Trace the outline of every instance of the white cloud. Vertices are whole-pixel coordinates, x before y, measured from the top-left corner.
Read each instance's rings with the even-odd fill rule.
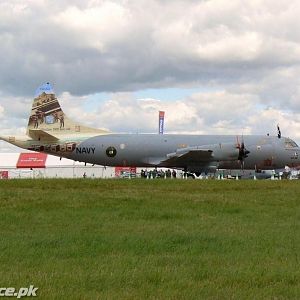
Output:
[[[298,22],[300,15],[300,2],[295,0],[285,2],[277,0],[232,1],[218,0],[205,1],[183,0],[166,1],[160,0],[119,1],[107,0],[72,1],[28,0],[2,0],[0,4],[0,98],[0,130],[6,132],[23,132],[27,122],[27,112],[30,108],[31,96],[36,87],[43,82],[49,81],[54,83],[57,94],[62,94],[62,104],[71,117],[79,118],[90,126],[106,127],[118,131],[157,131],[157,110],[166,110],[166,130],[170,132],[221,133],[255,133],[276,132],[275,126],[279,121],[283,132],[299,139],[300,107],[300,29]],[[182,100],[164,101],[157,99],[136,99],[131,92],[151,88],[172,88],[199,87],[209,91],[190,95]],[[90,96],[103,91],[110,93],[109,99],[100,101],[91,109],[86,109]]]
[[[4,109],[0,104],[0,119],[2,119],[4,114]]]
[[[163,109],[166,113],[165,120],[165,131],[169,133],[210,134],[276,134],[276,126],[278,122],[281,126],[283,134],[300,139],[300,133],[299,126],[295,125],[300,122],[300,114],[292,112],[283,112],[278,109],[272,108],[262,108],[260,105],[260,100],[256,95],[246,94],[240,94],[229,93],[225,91],[207,92],[193,94],[183,99],[175,101],[164,101],[150,98],[144,99],[136,99],[132,93],[120,93],[112,94],[106,101],[102,101],[98,108],[93,111],[83,111],[83,105],[88,100],[81,97],[75,98],[68,95],[68,101],[66,98],[62,101],[65,112],[71,117],[82,123],[101,128],[107,128],[115,132],[157,132],[158,126],[158,111]]]
[[[81,9],[75,6],[68,7],[63,11],[53,16],[53,20],[56,25],[64,30],[68,30],[76,36],[76,35],[81,37],[80,43],[86,47],[94,48],[103,52],[108,52],[107,47],[114,42],[119,42],[125,39],[130,32],[126,30],[130,21],[130,12],[126,8],[119,4],[107,1],[103,1],[100,5],[94,6],[91,5],[85,9]]]
[[[258,110],[257,114],[249,116],[248,121],[249,125],[252,129],[252,132],[261,132],[263,128],[264,133],[269,133],[275,135],[276,133],[276,124],[279,124],[281,129],[282,135],[288,137],[295,139],[299,144],[300,138],[300,113],[287,112],[283,112],[279,110],[270,107],[270,108],[262,110]]]
[[[30,1],[15,0],[2,2],[0,13],[0,40],[2,45],[0,55],[5,58],[0,68],[0,85],[2,90],[14,93],[29,93],[39,83],[45,80],[60,83],[60,91],[66,90],[76,94],[87,94],[102,91],[125,91],[144,88],[191,84],[196,85],[223,84],[236,82],[245,83],[251,79],[258,83],[279,67],[285,67],[299,63],[299,46],[300,32],[297,25],[300,5],[296,0],[285,3],[278,1],[256,1],[246,2],[237,0],[229,1],[150,1],[72,1],[72,5],[65,1]]]

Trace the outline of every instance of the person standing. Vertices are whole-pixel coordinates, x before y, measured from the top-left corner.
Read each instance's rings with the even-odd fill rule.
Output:
[[[60,120],[59,118],[60,122],[60,129],[63,128],[64,128],[64,115],[61,115]]]
[[[177,175],[175,170],[173,170],[172,172],[172,176],[175,180],[176,179],[176,175]]]

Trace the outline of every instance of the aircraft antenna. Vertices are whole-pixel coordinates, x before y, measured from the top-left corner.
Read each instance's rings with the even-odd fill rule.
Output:
[[[278,123],[277,126],[277,135],[280,140],[281,137],[281,131]]]

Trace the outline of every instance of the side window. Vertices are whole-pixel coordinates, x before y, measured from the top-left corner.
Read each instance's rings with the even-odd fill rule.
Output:
[[[299,146],[294,142],[294,141],[290,139],[286,139],[285,142],[285,148],[295,148]]]

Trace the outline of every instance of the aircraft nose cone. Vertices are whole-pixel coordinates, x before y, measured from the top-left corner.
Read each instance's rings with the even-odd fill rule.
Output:
[[[300,160],[300,148],[298,147],[299,148],[294,148],[292,153],[291,154],[291,160],[292,158],[295,162],[295,159],[298,163]]]

